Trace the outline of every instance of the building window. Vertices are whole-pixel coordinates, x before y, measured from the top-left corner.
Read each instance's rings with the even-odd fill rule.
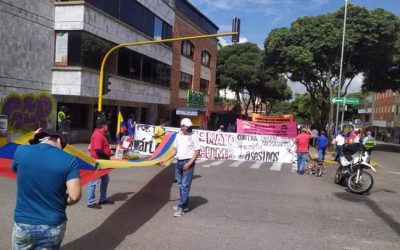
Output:
[[[107,72],[131,79],[139,80],[158,85],[168,87],[170,86],[171,66],[169,65],[126,48],[122,48],[118,50],[118,52],[110,55],[105,68]],[[112,43],[86,32],[80,31],[68,31],[68,66],[78,66],[90,68],[98,71],[104,56],[109,49],[115,45]]]
[[[100,0],[87,0],[89,3],[100,9],[114,17],[118,18],[119,16],[119,1]]]
[[[161,19],[157,17],[155,17],[154,22],[154,37],[152,37],[156,40],[161,40],[163,37],[163,23]]]
[[[135,0],[121,0],[120,19],[120,20],[141,31],[143,30],[143,23],[144,7]]]
[[[203,94],[208,94],[209,85],[209,81],[201,78],[200,81],[200,92],[205,93]]]
[[[210,67],[210,55],[207,51],[203,50],[201,56],[201,61],[202,65],[209,67]]]
[[[129,78],[139,80],[141,79],[141,64],[142,56],[138,53],[134,51],[127,49],[123,48],[125,49],[120,49],[118,52],[118,75]]]
[[[182,52],[181,50],[182,55],[183,55],[192,59],[193,59],[194,49],[194,48],[193,44],[189,41],[183,41],[182,44]]]
[[[183,90],[189,90],[191,89],[192,79],[192,75],[182,72],[181,71],[181,76],[179,84],[179,88]]]

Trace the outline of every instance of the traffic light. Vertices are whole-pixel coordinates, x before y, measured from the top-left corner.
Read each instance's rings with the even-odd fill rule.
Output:
[[[110,88],[111,83],[109,79],[110,77],[109,73],[105,72],[104,75],[103,86],[103,90],[102,94],[105,95],[111,91]]]
[[[232,35],[232,42],[235,43],[239,42],[240,34],[240,19],[238,17],[234,17],[233,21],[232,22],[232,32],[236,32],[238,34],[236,35]]]

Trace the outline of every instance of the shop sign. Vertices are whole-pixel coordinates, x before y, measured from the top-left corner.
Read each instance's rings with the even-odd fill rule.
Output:
[[[204,104],[205,94],[201,92],[194,91],[188,90],[187,93],[187,100],[186,98],[187,107],[196,107],[200,108],[204,107]]]

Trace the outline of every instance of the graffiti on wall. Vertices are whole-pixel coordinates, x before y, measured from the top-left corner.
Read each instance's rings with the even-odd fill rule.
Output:
[[[0,104],[0,114],[7,115],[8,117],[8,130],[16,132],[26,132],[34,130],[40,127],[47,127],[48,123],[52,117],[55,111],[55,102],[51,95],[47,93],[39,92],[41,93],[30,93],[26,94],[12,93],[5,97]]]

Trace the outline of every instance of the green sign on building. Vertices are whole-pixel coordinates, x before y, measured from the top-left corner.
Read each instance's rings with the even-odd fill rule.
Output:
[[[187,107],[191,107],[202,108],[204,107],[204,104],[205,94],[201,92],[199,92],[188,90],[187,93],[186,104],[187,102]]]

